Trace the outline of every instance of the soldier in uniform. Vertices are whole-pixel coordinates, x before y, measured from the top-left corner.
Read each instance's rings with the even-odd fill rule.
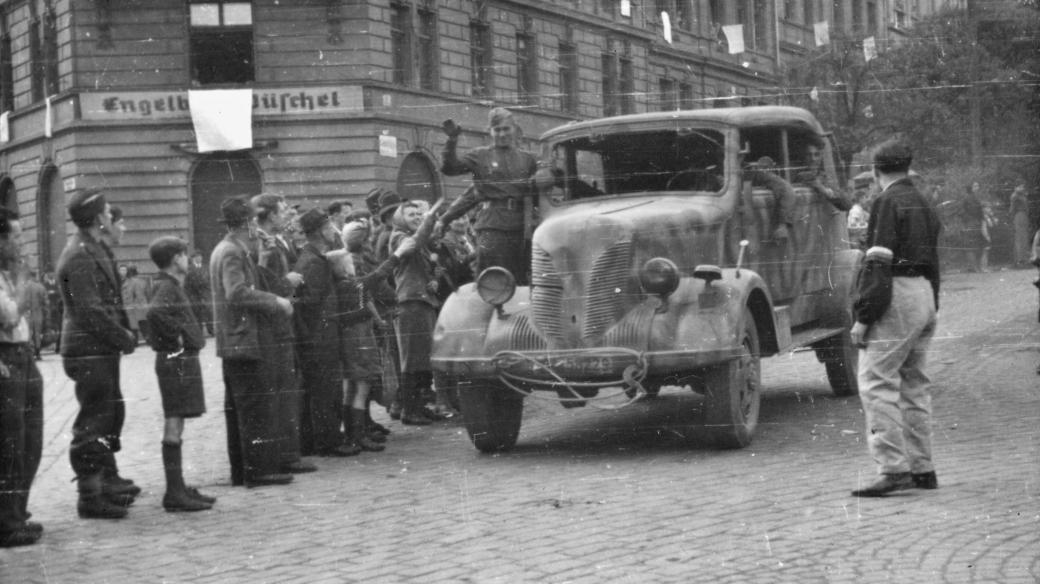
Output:
[[[492,145],[474,149],[459,157],[456,151],[460,127],[452,120],[444,121],[443,128],[448,137],[443,154],[442,173],[448,176],[472,174],[475,188],[455,200],[439,220],[436,233],[442,233],[446,226],[475,206],[480,205],[475,224],[477,247],[476,269],[478,274],[489,266],[500,266],[509,270],[520,284],[527,283],[527,238],[537,191],[535,177],[538,167],[535,156],[518,148],[516,144],[519,131],[511,112],[503,108],[493,108],[489,114],[489,132],[493,141]],[[545,187],[551,186],[551,175],[546,174]]]

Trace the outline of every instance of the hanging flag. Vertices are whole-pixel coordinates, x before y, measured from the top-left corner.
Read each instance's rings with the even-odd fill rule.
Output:
[[[866,105],[863,110],[863,114],[865,118],[870,119],[874,117],[874,113],[871,105]]]
[[[51,138],[53,133],[53,123],[52,118],[53,112],[52,107],[51,96],[47,96],[45,99],[45,108],[44,131],[44,137]]]
[[[819,100],[819,93],[818,88],[814,86],[809,93],[809,96],[811,100],[815,102]]]
[[[666,42],[670,44],[672,43],[672,36],[670,18],[667,12],[662,11],[660,15],[662,24],[663,31],[663,35]]]
[[[739,24],[733,25],[726,25],[722,27],[723,32],[726,38],[729,47],[728,54],[738,54],[744,52],[744,40],[743,25]]]
[[[10,125],[9,123],[10,111],[4,111],[0,116],[0,143],[5,143],[10,141]]]
[[[620,11],[622,16],[627,17],[631,17],[631,5],[630,0],[621,0],[620,7]]]
[[[864,57],[867,62],[878,57],[876,45],[875,37],[871,36],[864,39],[863,44]]]
[[[197,141],[198,152],[227,151],[245,150],[252,147],[252,89],[234,89],[232,90],[188,90],[189,106]]]
[[[815,45],[818,47],[826,45],[830,43],[829,34],[829,23],[826,21],[814,23],[814,27]]]

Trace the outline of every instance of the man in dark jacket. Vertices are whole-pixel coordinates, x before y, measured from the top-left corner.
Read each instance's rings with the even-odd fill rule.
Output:
[[[102,241],[103,233],[112,229],[110,207],[100,189],[90,189],[74,194],[68,205],[68,214],[78,230],[69,240],[58,261],[57,274],[64,307],[61,348],[65,373],[75,382],[75,393],[81,409],[73,422],[70,461],[78,481],[79,492],[78,513],[84,518],[123,518],[127,510],[113,501],[128,504],[141,490],[130,481],[119,477],[114,455],[121,450],[120,434],[125,417],[125,407],[120,387],[120,354],[133,352],[137,344],[122,304],[121,285],[112,253]]]
[[[325,254],[334,244],[336,231],[324,210],[316,208],[304,212],[299,221],[307,240],[294,270],[303,276],[303,283],[297,291],[296,336],[302,371],[304,394],[310,423],[304,425],[310,429],[315,453],[324,456],[349,456],[359,454],[360,448],[346,441],[339,429],[343,388],[343,376],[339,358],[339,337],[338,306],[332,267]]]
[[[210,262],[210,276],[215,314],[217,354],[223,361],[228,450],[233,485],[259,486],[290,483],[294,476],[280,472],[281,458],[278,441],[277,396],[261,378],[260,317],[274,315],[277,311],[291,317],[294,308],[289,300],[259,289],[257,269],[250,256],[255,240],[252,222],[253,210],[244,198],[231,198],[221,205],[221,220],[229,232],[213,251]]]
[[[874,154],[875,177],[881,193],[872,209],[868,227],[868,252],[858,280],[859,295],[854,305],[856,322],[851,331],[852,342],[862,347],[859,358],[859,387],[868,430],[868,447],[878,467],[879,477],[875,482],[852,492],[855,497],[879,497],[895,491],[912,488],[936,489],[937,481],[931,454],[931,409],[930,380],[924,369],[930,342],[935,331],[939,288],[939,265],[936,247],[941,224],[934,210],[907,177],[913,155],[907,145],[893,141],[882,144]]]

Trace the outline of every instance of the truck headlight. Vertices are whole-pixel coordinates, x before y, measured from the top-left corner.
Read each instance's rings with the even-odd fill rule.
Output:
[[[496,307],[501,307],[513,297],[516,289],[516,282],[514,277],[507,269],[496,266],[492,266],[481,272],[477,278],[476,283],[477,292],[483,301]]]
[[[647,260],[640,271],[640,282],[643,290],[647,293],[666,297],[677,289],[680,279],[677,264],[666,258],[658,257]]]

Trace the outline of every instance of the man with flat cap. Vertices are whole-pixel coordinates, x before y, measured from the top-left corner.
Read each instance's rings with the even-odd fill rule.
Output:
[[[461,128],[452,120],[444,121],[443,128],[448,137],[444,150],[441,171],[448,176],[472,174],[474,187],[454,201],[438,221],[438,233],[443,232],[446,226],[475,206],[480,205],[475,224],[477,243],[476,269],[478,273],[491,266],[500,266],[509,270],[520,284],[527,284],[527,246],[532,212],[539,186],[551,186],[550,175],[546,174],[544,184],[536,185],[537,159],[533,154],[519,149],[516,144],[520,133],[511,112],[503,107],[490,110],[488,130],[494,144],[474,149],[459,157],[456,150]]]
[[[78,482],[79,496],[77,508],[80,517],[117,519],[127,516],[126,507],[141,490],[133,482],[119,476],[114,454],[122,449],[120,437],[125,415],[125,406],[120,386],[120,354],[133,352],[137,344],[122,304],[121,284],[112,252],[103,241],[104,233],[113,231],[111,208],[100,189],[88,189],[74,194],[67,206],[69,217],[77,228],[62,252],[57,265],[57,278],[64,307],[61,348],[65,373],[74,381],[76,396],[80,409],[73,423],[69,458]]]
[[[304,414],[309,423],[304,423],[304,428],[310,431],[310,442],[318,456],[351,456],[360,453],[360,447],[348,441],[340,431],[343,374],[339,358],[339,331],[338,306],[332,267],[325,254],[333,248],[337,231],[325,211],[319,208],[312,208],[300,216],[299,223],[307,241],[293,270],[303,276],[303,284],[297,289],[297,311],[295,317],[297,346],[300,357],[305,403]]]
[[[250,487],[290,483],[294,476],[281,472],[282,456],[277,412],[278,394],[261,378],[263,369],[260,362],[264,356],[260,343],[259,321],[269,319],[280,312],[286,316],[292,316],[293,308],[288,299],[260,289],[257,268],[250,257],[256,246],[253,220],[254,210],[244,198],[231,198],[222,202],[220,222],[226,225],[227,233],[211,254],[210,275],[214,307],[217,354],[222,359],[225,388],[225,410],[228,448],[232,484]]]

